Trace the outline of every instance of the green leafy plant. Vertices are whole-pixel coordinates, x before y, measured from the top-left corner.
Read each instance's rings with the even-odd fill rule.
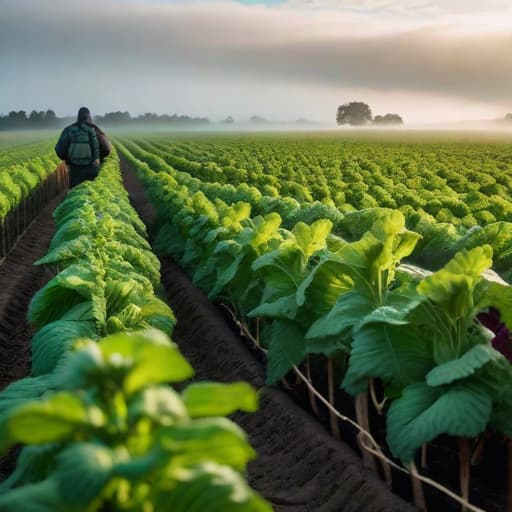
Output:
[[[180,382],[192,376],[193,370],[177,349],[163,333],[153,330],[111,335],[98,341],[83,339],[76,341],[56,375],[56,385],[61,390],[14,408],[1,418],[2,451],[16,443],[25,443],[17,470],[4,485],[0,505],[1,510],[97,510],[107,507],[116,510],[197,510],[267,511],[271,508],[247,487],[241,475],[248,461],[255,456],[240,428],[222,416],[239,409],[250,412],[257,409],[257,395],[244,383],[224,384],[201,382],[189,385],[181,394],[164,384]]]

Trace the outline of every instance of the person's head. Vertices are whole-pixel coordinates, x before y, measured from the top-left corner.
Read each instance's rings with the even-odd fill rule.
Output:
[[[90,113],[89,109],[85,107],[81,107],[78,112],[77,119],[77,123],[81,124],[82,123],[91,123],[92,121],[91,113]]]

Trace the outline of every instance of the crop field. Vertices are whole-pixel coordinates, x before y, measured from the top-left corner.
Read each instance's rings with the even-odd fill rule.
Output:
[[[66,194],[62,166],[51,192],[26,221],[27,200],[57,173],[58,159],[52,155],[53,139],[27,140],[17,145],[0,142],[0,205],[5,195],[5,219],[15,210],[22,236],[0,262],[0,348],[3,354],[0,404],[0,510],[79,510],[297,512],[361,509],[370,512],[426,510],[499,512],[512,509],[512,287],[512,144],[505,138],[419,133],[347,132],[344,136],[325,133],[269,134],[119,135],[96,180],[83,183]],[[23,444],[19,455],[11,448]]]
[[[334,404],[337,387],[354,398],[357,422],[368,431],[372,429],[369,418],[375,409],[385,416],[386,444],[390,454],[410,467],[422,450],[425,458],[431,442],[446,434],[460,439],[461,494],[467,497],[469,456],[491,430],[499,437],[511,434],[507,395],[512,387],[509,338],[511,289],[491,268],[509,277],[511,227],[509,213],[511,154],[508,144],[426,143],[347,141],[340,139],[294,139],[269,136],[191,140],[121,139],[120,152],[139,170],[160,218],[154,244],[157,254],[172,256],[211,299],[227,305],[267,353],[267,384],[276,384],[299,366],[315,380],[327,377],[327,393]],[[337,419],[331,414],[332,434],[340,436]],[[366,453],[366,461],[375,467],[378,462]]]
[[[398,209],[404,216],[407,228],[420,234],[412,259],[429,269],[438,269],[460,250],[488,243],[494,248],[494,268],[506,277],[512,268],[510,248],[512,240],[512,153],[510,141],[474,140],[469,142],[456,135],[442,143],[432,135],[383,136],[368,135],[362,138],[327,136],[253,136],[202,138],[192,140],[156,138],[149,140],[136,140],[139,148],[163,159],[165,163],[206,183],[253,187],[250,193],[258,196],[258,213],[272,211],[284,212],[283,219],[288,228],[296,221],[328,218],[334,222],[333,232],[347,239],[359,238],[386,209]]]

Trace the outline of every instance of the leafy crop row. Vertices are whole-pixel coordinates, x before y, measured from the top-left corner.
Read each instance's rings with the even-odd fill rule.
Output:
[[[59,161],[56,156],[49,154],[50,155],[36,157],[14,165],[4,168],[0,164],[0,221],[4,220],[8,213],[14,210],[22,201],[27,199],[32,192],[43,183],[43,182],[55,169]]]
[[[255,454],[241,429],[224,416],[236,410],[255,411],[258,397],[245,382],[225,385],[210,382],[196,382],[179,392],[167,384],[179,383],[193,376],[193,371],[170,338],[176,319],[169,307],[159,298],[159,262],[150,249],[143,224],[129,204],[127,194],[121,184],[117,155],[108,158],[96,180],[84,183],[72,190],[54,213],[57,229],[48,252],[38,263],[53,266],[59,273],[33,297],[28,319],[38,330],[32,341],[32,376],[13,383],[0,394],[0,450],[4,451],[16,443],[24,443],[15,472],[1,484],[0,509],[5,511],[32,510],[55,512],[106,510],[155,511],[268,511],[270,507],[246,485],[242,475],[247,463]]]
[[[410,206],[435,217],[438,222],[447,222],[466,228],[499,220],[512,220],[512,204],[507,199],[511,187],[512,156],[506,144],[418,143],[390,141],[385,143],[352,141],[321,137],[293,140],[275,137],[258,138],[254,137],[197,141],[156,143],[156,146],[172,153],[177,167],[186,163],[195,167],[195,174],[205,180],[236,184],[248,181],[268,195],[292,196],[302,201],[320,200],[345,212],[376,206],[399,208]]]
[[[419,448],[442,434],[474,438],[490,429],[506,436],[512,436],[512,367],[495,340],[495,335],[480,322],[478,315],[495,306],[508,327],[512,327],[512,287],[487,280],[482,275],[492,264],[493,249],[487,244],[459,252],[438,271],[428,276],[400,268],[401,261],[411,255],[421,239],[420,235],[406,228],[403,214],[395,209],[377,217],[359,239],[350,242],[331,234],[332,222],[325,218],[310,223],[298,222],[290,229],[281,228],[282,218],[278,213],[256,214],[253,209],[259,210],[262,198],[254,193],[255,202],[237,200],[238,189],[208,184],[197,188],[197,180],[130,145],[136,154],[145,156],[143,163],[120,144],[121,152],[137,167],[160,217],[155,249],[176,259],[211,298],[229,302],[245,323],[256,317],[268,355],[267,382],[275,383],[310,355],[319,354],[335,365],[337,378],[344,390],[355,396],[359,405],[367,403],[366,394],[377,380],[383,387],[386,400],[387,441],[392,454],[406,463],[413,461]],[[360,422],[366,423],[368,412],[358,406]],[[214,200],[205,190],[221,191]]]
[[[295,153],[288,153],[290,145],[276,145],[270,166],[258,165],[244,178],[246,171],[232,165],[217,166],[216,174],[204,172],[210,164],[208,159],[213,147],[222,153],[222,144],[204,144],[203,154],[191,143],[182,143],[188,148],[192,145],[195,151],[190,157],[197,160],[189,160],[175,153],[176,145],[169,146],[138,140],[136,144],[125,139],[123,142],[137,158],[163,170],[170,168],[175,172],[183,172],[189,176],[188,185],[192,190],[202,190],[211,201],[218,197],[228,202],[242,200],[251,202],[255,215],[275,211],[281,215],[285,227],[289,229],[298,221],[309,223],[322,218],[333,220],[333,232],[347,240],[357,240],[369,229],[374,221],[392,211],[391,205],[379,199],[361,210],[346,206],[346,197],[335,207],[331,201],[319,202],[289,190],[274,194],[261,184],[261,180],[275,179],[282,184],[293,183],[293,172],[289,176],[286,171],[285,159],[294,157]],[[404,214],[407,228],[418,233],[422,236],[410,258],[414,262],[432,270],[438,269],[445,264],[460,250],[473,248],[486,243],[491,245],[494,251],[493,268],[507,279],[512,275],[512,254],[509,249],[512,242],[512,225],[504,211],[488,222],[472,223],[470,229],[459,224],[456,216],[450,214],[441,222],[419,206],[406,199],[399,210]],[[321,165],[312,166],[306,162],[308,157],[300,147],[291,146],[299,155],[296,165],[302,169],[308,184],[320,179],[327,170]],[[387,164],[388,172],[397,182],[403,196],[415,198],[427,191],[404,185],[406,179],[399,173],[399,160],[393,167],[391,159]],[[509,194],[487,197],[477,190],[466,189],[466,193],[459,203],[472,200],[499,208]],[[442,195],[438,178],[430,176],[415,187],[426,187],[437,201]],[[379,180],[379,174],[371,171],[361,179],[364,186],[378,182],[382,193],[387,192],[389,183]],[[266,159],[266,144],[248,144],[247,152],[262,162]],[[359,184],[337,172],[338,178],[345,188],[356,189]],[[504,154],[499,167],[506,175],[510,158]],[[279,157],[278,148],[284,155],[281,162],[285,170],[278,171]],[[333,192],[340,189],[341,184],[331,183],[330,188]],[[313,154],[327,150],[319,143],[320,149],[314,149]],[[474,166],[482,158],[472,154]],[[232,148],[236,155],[236,146],[232,142],[224,148]],[[415,170],[408,167],[408,176],[415,176]],[[304,148],[311,148],[311,144],[304,143]],[[219,161],[226,164],[228,156]],[[378,150],[372,144],[372,152]],[[449,154],[449,146],[443,150]],[[397,155],[404,152],[402,147]]]
[[[35,142],[28,142],[20,132],[16,132],[16,138],[11,140],[14,133],[4,141],[5,135],[0,139],[0,169],[8,168],[12,165],[25,163],[27,161],[36,158],[43,158],[51,156],[54,152],[53,148],[55,141],[51,140],[47,140]]]

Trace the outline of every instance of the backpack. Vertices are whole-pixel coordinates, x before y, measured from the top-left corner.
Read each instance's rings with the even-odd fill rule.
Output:
[[[96,134],[94,129],[81,125],[72,125],[69,129],[69,143],[67,155],[67,160],[69,164],[77,166],[88,166],[92,164],[94,160],[93,155],[93,145]]]

